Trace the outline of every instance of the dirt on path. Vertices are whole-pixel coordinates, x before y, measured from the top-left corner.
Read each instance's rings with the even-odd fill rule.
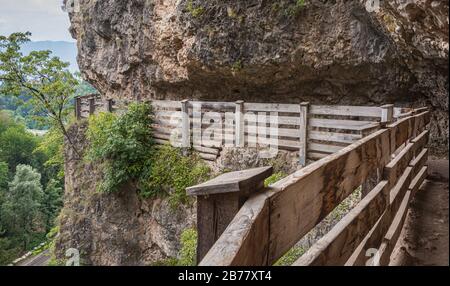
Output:
[[[396,266],[449,266],[449,160],[434,160],[429,162],[429,170],[427,179],[411,202],[410,208],[401,234],[391,258],[391,265]]]

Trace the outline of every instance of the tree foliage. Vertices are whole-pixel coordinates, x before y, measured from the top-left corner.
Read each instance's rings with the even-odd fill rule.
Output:
[[[71,103],[75,94],[79,81],[68,69],[69,63],[62,62],[59,58],[51,56],[51,51],[34,51],[25,56],[21,53],[21,46],[30,41],[30,33],[14,33],[7,37],[0,35],[0,93],[5,94],[19,96],[26,94],[31,96],[31,104],[36,114],[42,114],[41,119],[47,123],[47,125],[59,128],[74,150],[79,153],[71,142],[71,138],[69,137],[65,126],[67,118],[71,111]]]
[[[40,220],[41,205],[44,195],[40,181],[41,175],[30,166],[24,165],[19,165],[13,180],[10,185],[2,206],[1,211],[2,224],[4,224],[4,228],[9,236],[13,236],[20,244],[24,249],[28,248],[35,232],[43,227]]]

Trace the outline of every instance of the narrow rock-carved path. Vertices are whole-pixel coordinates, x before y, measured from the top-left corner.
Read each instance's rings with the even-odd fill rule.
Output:
[[[435,160],[429,162],[429,175],[426,182],[411,203],[410,209],[403,229],[393,254],[392,258],[391,265],[404,266],[438,266],[449,265],[449,160]]]

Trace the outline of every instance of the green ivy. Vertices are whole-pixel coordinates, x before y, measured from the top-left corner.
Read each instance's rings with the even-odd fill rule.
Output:
[[[115,192],[128,183],[136,185],[138,189],[145,188],[145,184],[151,171],[151,155],[153,144],[151,128],[152,118],[152,112],[150,104],[142,104],[134,103],[128,106],[128,110],[124,115],[117,117],[108,113],[102,113],[98,115],[91,116],[89,120],[89,127],[87,133],[87,137],[90,143],[90,147],[87,153],[87,158],[91,161],[102,163],[103,176],[103,180],[99,186],[99,190],[103,192]]]
[[[152,197],[161,194],[168,194],[170,203],[174,207],[180,204],[185,204],[189,202],[189,198],[186,194],[186,188],[210,179],[211,169],[195,154],[188,156],[183,156],[180,149],[175,148],[169,145],[164,145],[152,154],[150,174],[145,182],[145,186],[141,191],[142,197]]]

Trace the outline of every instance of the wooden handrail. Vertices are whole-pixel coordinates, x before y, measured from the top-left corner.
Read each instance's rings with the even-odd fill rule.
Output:
[[[430,120],[429,112],[425,111],[417,115],[405,118],[388,126],[329,156],[306,167],[275,184],[269,189],[250,198],[239,211],[233,220],[199,265],[271,265],[293,246],[300,239],[368,178],[369,174],[378,168],[387,168],[382,185],[378,185],[362,202],[365,206],[376,205],[379,210],[368,224],[359,241],[369,232],[372,225],[376,224],[375,233],[385,233],[395,215],[404,196],[405,192],[394,191],[411,188],[417,189],[424,176],[424,171],[420,172],[414,186],[409,186],[411,179],[404,181],[401,174],[405,169],[413,174],[426,160],[415,155],[427,155],[423,151],[429,134],[425,129]],[[354,219],[366,217],[367,211],[363,208],[352,213],[352,219],[348,218],[333,235],[336,240],[343,231],[350,231],[349,227],[355,227]],[[355,240],[353,245],[347,246],[346,255],[336,260],[334,256],[327,261],[342,264],[358,246],[358,240]],[[391,155],[406,143],[410,143],[395,158],[391,161]],[[307,257],[297,263],[302,265],[320,261]],[[342,253],[342,248],[337,251],[333,248],[327,248],[328,253]],[[378,193],[384,194],[383,204],[378,203]],[[414,167],[408,166],[412,164],[411,159],[415,162]],[[415,132],[421,135],[414,137]],[[377,217],[380,221],[376,225]],[[319,250],[320,254],[326,250]]]

